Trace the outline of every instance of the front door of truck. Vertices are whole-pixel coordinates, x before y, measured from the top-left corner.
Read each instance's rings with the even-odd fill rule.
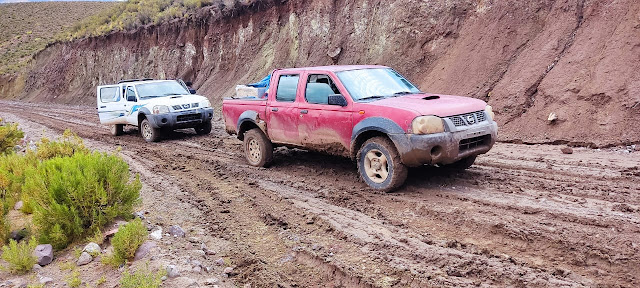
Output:
[[[113,125],[114,124],[126,124],[126,110],[123,103],[122,95],[118,85],[112,85],[108,86],[104,86],[98,87],[97,108],[101,124]]]
[[[267,110],[268,120],[268,134],[272,142],[299,145],[300,143],[298,132],[298,103],[296,99],[299,84],[300,74],[284,74],[278,76],[276,90],[276,94],[269,103]]]
[[[314,74],[312,73],[305,76],[304,97],[304,101],[301,101],[298,109],[300,116],[298,125],[300,138],[303,146],[326,152],[331,154],[346,155],[349,150],[350,141],[352,130],[351,107],[347,103],[347,106],[329,105],[328,100],[329,95],[338,94],[342,94],[331,77],[326,74]]]

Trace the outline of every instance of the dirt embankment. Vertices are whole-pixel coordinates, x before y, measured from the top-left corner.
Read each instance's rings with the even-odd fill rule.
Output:
[[[276,67],[336,64],[382,64],[392,66],[407,76],[425,91],[472,96],[488,101],[494,108],[501,126],[500,139],[507,141],[542,142],[568,142],[600,146],[640,142],[637,124],[640,120],[640,3],[634,0],[610,1],[563,0],[511,1],[465,0],[424,2],[418,1],[314,0],[310,1],[257,1],[250,6],[241,7],[226,15],[220,15],[215,8],[205,8],[193,19],[51,46],[38,55],[26,75],[0,78],[0,96],[7,98],[66,103],[93,103],[95,86],[125,78],[145,77],[162,78],[178,77],[193,80],[200,93],[209,97],[219,106],[221,98],[232,95],[234,85],[257,80]],[[547,125],[546,118],[552,112],[560,116],[554,125]]]

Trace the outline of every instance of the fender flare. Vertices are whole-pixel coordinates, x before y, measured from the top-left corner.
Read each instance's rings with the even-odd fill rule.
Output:
[[[140,125],[141,119],[142,118],[146,118],[154,128],[156,128],[158,127],[154,121],[153,117],[146,117],[146,115],[150,115],[152,113],[146,107],[142,107],[137,110],[138,112],[137,119],[138,117],[138,126]]]
[[[262,130],[265,135],[269,138],[266,129],[266,122],[260,118],[259,113],[253,110],[244,111],[239,117],[236,130],[238,139],[243,140],[243,132],[241,128],[245,123],[249,122],[254,124]]]
[[[380,117],[371,117],[363,120],[356,124],[352,131],[350,150],[352,156],[354,159],[357,152],[356,147],[359,142],[359,138],[363,133],[372,131],[376,131],[384,134],[388,136],[392,141],[398,148],[398,137],[394,137],[393,135],[404,134],[406,133],[397,123],[392,120],[388,118]]]

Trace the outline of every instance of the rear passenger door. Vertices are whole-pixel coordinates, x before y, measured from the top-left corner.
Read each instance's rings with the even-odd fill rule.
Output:
[[[267,110],[268,120],[268,133],[272,142],[288,144],[299,145],[300,141],[298,131],[298,103],[296,100],[299,87],[300,74],[282,74],[278,76],[276,90],[276,94],[269,103]]]
[[[109,85],[107,86],[101,86],[97,88],[97,106],[100,122],[102,124],[112,125],[115,124],[126,124],[125,114],[127,112],[124,106],[122,97],[119,85]]]
[[[352,131],[352,111],[350,101],[347,106],[331,105],[328,104],[328,95],[338,94],[347,95],[340,91],[331,75],[320,73],[310,73],[305,75],[304,84],[304,101],[301,101],[298,108],[299,118],[298,128],[302,145],[317,150],[321,150],[333,154],[344,155],[349,152],[350,139]]]

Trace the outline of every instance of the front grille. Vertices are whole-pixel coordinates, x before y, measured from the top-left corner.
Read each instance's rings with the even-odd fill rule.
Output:
[[[463,151],[486,145],[489,141],[490,135],[485,135],[481,136],[475,137],[461,140],[459,144],[459,152],[463,152]]]
[[[483,110],[479,111],[458,115],[448,117],[453,123],[455,127],[473,125],[486,120],[486,115]]]
[[[201,119],[201,115],[200,113],[197,113],[193,114],[177,115],[177,122],[183,122],[197,120]]]

